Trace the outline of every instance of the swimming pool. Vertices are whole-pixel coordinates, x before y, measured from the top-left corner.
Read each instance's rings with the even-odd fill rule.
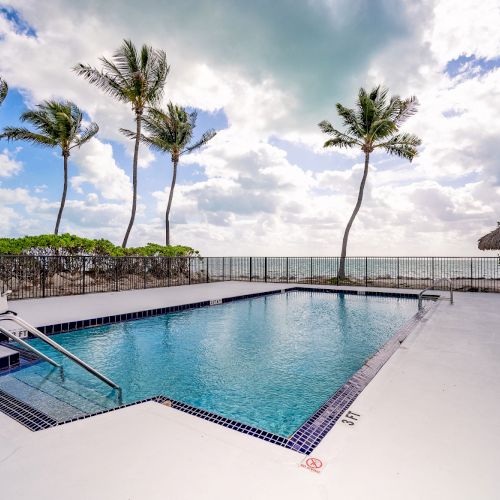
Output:
[[[124,404],[160,395],[165,396],[284,437],[290,436],[333,394],[415,313],[416,303],[413,299],[304,291],[290,291],[286,293],[235,301],[211,307],[202,307],[139,320],[85,329],[56,335],[56,341],[122,386]],[[43,361],[0,376],[0,388],[60,421],[116,406],[116,399],[103,384],[35,338],[31,343],[64,366],[64,376]]]

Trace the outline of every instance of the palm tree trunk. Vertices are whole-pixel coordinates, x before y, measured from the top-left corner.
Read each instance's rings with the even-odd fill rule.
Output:
[[[141,134],[142,116],[142,112],[136,112],[136,134],[134,151],[133,162],[133,195],[131,216],[124,239],[122,245],[124,249],[127,245],[129,236],[134,223],[136,213],[137,199],[137,178],[138,158],[140,138]]]
[[[60,206],[58,213],[54,234],[58,235],[60,223],[65,203],[67,192],[68,170],[68,159],[69,153],[63,153],[64,163],[64,183],[62,196]]]
[[[363,197],[364,189],[368,172],[369,164],[369,153],[365,152],[365,158],[364,171],[362,179],[359,190],[357,201],[353,212],[350,218],[345,230],[342,244],[342,248],[340,260],[340,264],[337,277],[340,281],[341,280],[345,279],[345,263],[349,233],[352,225],[360,209]]]
[[[178,160],[174,158],[173,163],[173,171],[171,184],[168,202],[167,206],[165,220],[166,240],[166,246],[170,245],[170,237],[169,218],[172,202],[173,196],[176,180]]]

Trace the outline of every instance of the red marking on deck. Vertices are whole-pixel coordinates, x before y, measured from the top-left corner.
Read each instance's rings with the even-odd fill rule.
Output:
[[[311,468],[316,469],[317,469],[321,468],[323,464],[321,460],[313,457],[306,459],[306,465]]]
[[[324,464],[323,463],[319,458],[314,457],[310,457],[303,461],[300,465],[300,466],[309,470],[313,472],[317,473],[321,472],[321,470]]]

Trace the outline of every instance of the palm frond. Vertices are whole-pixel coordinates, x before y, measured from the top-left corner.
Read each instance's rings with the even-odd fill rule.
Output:
[[[417,135],[406,133],[394,135],[390,140],[378,144],[374,147],[383,149],[390,154],[412,161],[414,157],[418,155],[418,148],[421,144],[421,139],[416,136]]]
[[[6,127],[0,135],[0,137],[9,140],[21,140],[29,142],[33,144],[48,147],[54,147],[58,145],[57,141],[52,138],[45,136],[45,135],[33,132],[26,128],[20,127]]]
[[[115,53],[113,57],[116,62],[117,67],[119,68],[121,73],[129,75],[140,72],[141,66],[138,61],[137,49],[131,40],[124,39],[122,45]]]
[[[103,68],[101,72],[105,74],[111,78],[115,81],[120,84],[121,87],[126,87],[129,83],[126,78],[119,69],[114,62],[110,60],[105,57],[101,57],[100,60]]]
[[[197,149],[198,149],[206,144],[215,136],[217,132],[215,130],[211,129],[210,129],[202,135],[202,136],[198,141],[191,145],[186,148],[182,153],[189,153]]]
[[[8,85],[6,81],[0,77],[0,104],[2,104],[6,97],[8,93]]]
[[[149,136],[144,134],[140,134],[140,141],[142,142],[154,150],[161,152],[170,152],[170,149],[166,148],[165,142],[163,138],[155,136]],[[137,136],[137,133],[127,129],[120,128],[120,132],[128,138],[128,139],[135,140]]]
[[[356,142],[344,139],[344,138],[339,137],[337,138],[328,139],[323,145],[324,148],[333,147],[337,147],[344,148],[348,149],[358,145]]]
[[[98,125],[93,121],[91,124],[80,132],[79,135],[75,135],[75,144],[71,147],[80,147],[87,142],[92,138],[98,133],[99,129]]]
[[[197,115],[196,111],[189,113],[182,107],[169,102],[166,110],[155,108],[149,108],[146,115],[143,119],[143,123],[145,132],[140,140],[157,151],[168,152],[175,156],[190,152],[203,146],[217,134],[214,130],[210,130],[204,133],[199,140],[191,144],[194,129],[196,125],[196,119]]]
[[[168,152],[173,153],[174,147],[168,143],[165,142],[161,137],[153,136],[147,136],[141,134],[140,140],[152,149],[158,152],[163,153]]]
[[[145,108],[156,105],[163,97],[165,82],[169,71],[165,51],[156,50],[149,46],[144,44],[139,52],[131,40],[124,40],[121,46],[112,56],[111,60],[104,57],[101,57],[102,71],[87,65],[79,64],[74,67],[75,72],[86,79],[90,83],[96,86],[119,101],[131,103],[136,112],[142,112]]]
[[[363,125],[358,120],[355,110],[345,107],[338,102],[336,105],[337,112],[342,119],[344,127],[347,129],[347,133],[353,137],[362,138],[364,135]]]
[[[9,140],[22,140],[48,147],[60,146],[64,153],[75,147],[79,147],[95,135],[98,130],[98,125],[92,122],[89,126],[82,128],[83,113],[72,101],[63,101],[49,100],[37,105],[35,109],[28,110],[21,115],[21,120],[32,125],[35,130],[22,127],[7,127],[2,135]]]
[[[166,79],[170,71],[169,65],[167,64],[166,53],[161,50],[154,50],[154,63],[152,66],[151,70],[148,74],[148,84],[147,101],[152,104],[155,105],[159,103],[163,97]]]
[[[156,107],[150,107],[147,111],[147,116],[143,118],[145,122],[150,121],[157,121],[161,122],[169,119],[169,112]],[[170,102],[168,106],[172,105],[171,104]]]
[[[396,123],[392,119],[385,117],[381,117],[371,123],[371,127],[366,137],[372,142],[388,137],[397,132],[397,127]]]
[[[120,81],[116,76],[100,71],[97,69],[87,65],[77,64],[73,69],[78,75],[83,77],[90,83],[96,86],[108,94],[120,101],[125,102],[129,100],[123,86]]]
[[[373,100],[364,88],[360,88],[358,94],[358,98],[356,104],[356,115],[357,119],[361,126],[365,135],[369,133],[375,112],[375,105]]]
[[[383,125],[385,120],[390,120],[397,114],[399,97],[395,97],[388,100],[388,94],[389,90],[379,85],[368,92],[364,88],[360,88],[358,94],[356,116],[357,120],[361,124],[366,140],[370,142],[376,139],[378,133],[386,135],[390,132],[391,127],[384,127]]]
[[[409,146],[403,145],[396,145],[392,146],[387,146],[384,148],[386,152],[390,154],[401,158],[406,159],[411,162],[418,154],[418,150]]]
[[[379,85],[375,87],[368,93],[365,92],[368,98],[374,102],[381,98],[384,98],[387,94],[387,90],[385,89],[380,85]]]
[[[333,138],[328,140],[324,143],[324,147],[331,147],[335,146],[349,148],[356,146],[361,146],[362,142],[357,138],[341,132],[334,128],[332,124],[326,120],[324,120],[318,124],[318,125],[323,133],[333,136]]]
[[[135,140],[135,139],[137,136],[136,132],[134,132],[130,130],[122,128],[120,128],[119,131],[129,139]]]
[[[398,106],[398,111],[394,119],[398,127],[417,112],[419,104],[418,99],[414,96],[412,96],[403,100],[399,99]]]
[[[42,108],[44,104],[36,106],[39,109],[29,110],[21,114],[20,119],[22,122],[26,122],[30,123],[36,127],[40,131],[47,135],[53,135],[57,127],[56,125],[56,121],[53,116],[48,113],[46,108]]]
[[[376,107],[379,111],[383,111],[387,106],[387,100],[389,89],[380,85],[376,86],[370,93],[370,99],[375,103]]]

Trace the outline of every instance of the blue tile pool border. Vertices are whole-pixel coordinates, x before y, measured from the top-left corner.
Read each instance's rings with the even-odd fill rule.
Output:
[[[123,405],[59,422],[14,397],[0,390],[0,410],[31,430],[36,431],[77,421],[150,401],[158,403],[231,429],[298,452],[306,455],[310,454],[343,415],[347,412],[354,401],[406,338],[417,326],[423,317],[436,305],[431,301],[413,316],[373,355],[367,360],[362,367],[289,437],[284,437],[172,399],[165,395],[160,395]],[[49,335],[125,321],[134,320],[211,305],[210,300],[196,303],[152,309],[147,311],[109,316],[87,320],[51,325],[39,328],[43,332]],[[341,293],[355,295],[415,299],[419,295],[415,293],[364,291],[323,288],[293,287],[280,290],[275,290],[221,299],[224,303],[286,292],[299,291],[326,293]]]
[[[121,322],[137,320],[155,316],[162,315],[189,309],[204,307],[212,305],[210,300],[192,303],[165,307],[127,313],[99,317],[88,319],[41,326],[36,327],[42,332],[47,335],[51,335],[79,330],[97,326],[102,326]],[[414,299],[418,298],[418,293],[413,292],[388,292],[364,290],[340,289],[336,289],[316,287],[308,287],[299,286],[293,287],[230,297],[220,299],[222,304],[234,301],[260,297],[268,295],[279,294],[285,292],[300,291],[330,293],[340,293],[348,295],[377,296]],[[30,338],[34,337],[29,333]]]
[[[89,319],[37,327],[41,332],[47,335],[52,335],[60,333],[65,333],[81,329],[107,325],[121,322],[137,320],[181,311],[191,309],[210,306],[212,301],[208,300],[193,303],[171,306],[140,311],[100,317]],[[249,294],[221,299],[223,303],[259,297],[266,295],[277,294],[281,293],[281,289],[263,292]],[[30,333],[29,337],[33,337]]]

